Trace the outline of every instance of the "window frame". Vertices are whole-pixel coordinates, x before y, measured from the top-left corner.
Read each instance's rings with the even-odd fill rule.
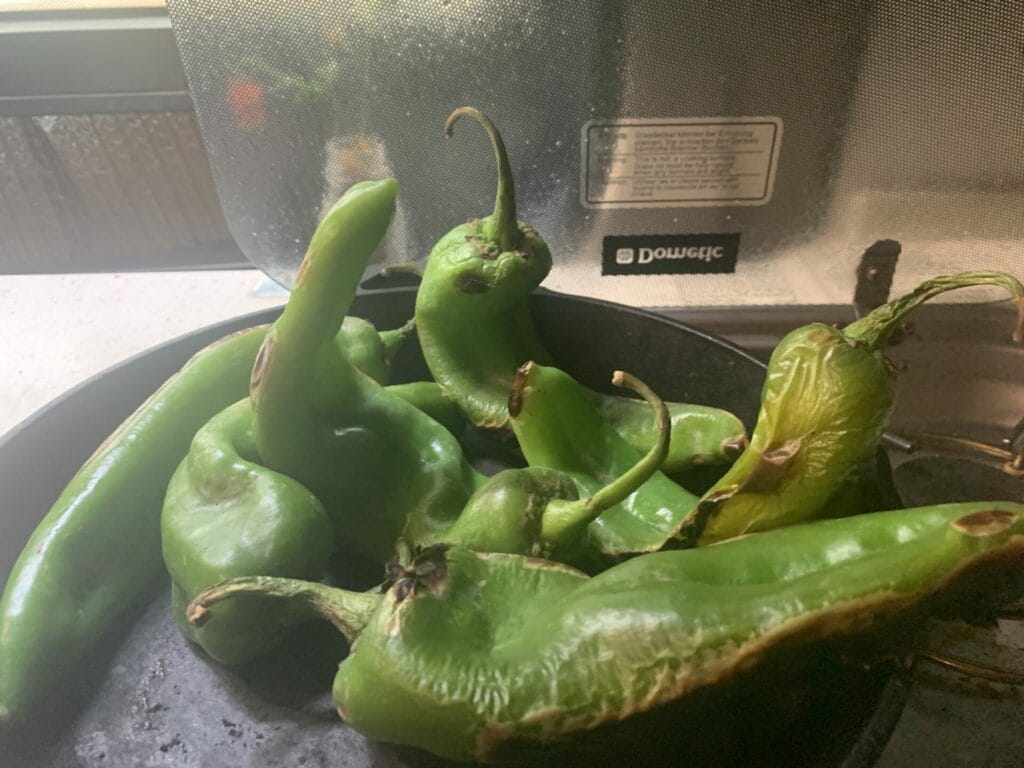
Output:
[[[187,111],[194,110],[166,8],[151,8],[36,12],[32,11],[0,11],[0,117],[43,115]]]

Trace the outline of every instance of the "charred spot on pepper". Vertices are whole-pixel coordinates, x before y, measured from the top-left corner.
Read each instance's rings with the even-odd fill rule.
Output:
[[[696,546],[710,519],[720,507],[741,490],[736,486],[730,486],[716,493],[704,497],[697,505],[690,514],[675,538],[685,546],[690,547]]]
[[[766,493],[774,491],[786,475],[787,464],[798,454],[802,442],[798,437],[762,453],[755,467],[742,485],[740,491],[754,493]]]
[[[407,557],[408,549],[400,547],[395,557],[385,565],[385,585],[393,594],[396,603],[400,603],[415,596],[419,592],[425,589],[436,593],[442,589],[447,580],[447,552],[451,546],[447,544],[435,544],[425,548],[418,546],[411,550],[411,554]]]
[[[455,286],[460,292],[468,294],[479,294],[486,293],[491,287],[488,282],[476,275],[469,273],[462,273],[455,279]]]
[[[294,286],[297,287],[302,283],[306,274],[311,259],[305,257],[301,262],[294,281]]]
[[[743,452],[749,443],[748,435],[743,434],[728,438],[721,442],[721,450],[723,455],[730,459],[737,459]]]
[[[197,603],[191,603],[188,607],[186,613],[186,619],[192,626],[201,627],[206,624],[210,617],[209,609],[204,605]]]
[[[1001,533],[1016,523],[1020,521],[1021,517],[1018,513],[1009,510],[992,509],[976,511],[966,514],[954,520],[950,524],[952,528],[966,535],[974,537],[983,537]]]
[[[533,365],[533,362],[527,362],[516,370],[510,390],[509,394],[507,407],[510,416],[514,418],[518,417],[522,410],[524,392],[527,380]]]
[[[268,367],[276,340],[276,334],[271,332],[266,338],[260,348],[253,366],[250,378],[250,391],[254,392],[258,390]]]
[[[497,260],[501,254],[501,249],[485,241],[473,239],[472,243],[479,256],[483,259],[489,261]]]

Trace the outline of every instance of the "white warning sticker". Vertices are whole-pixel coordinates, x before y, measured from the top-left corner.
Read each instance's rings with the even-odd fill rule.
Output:
[[[763,205],[771,199],[782,134],[782,120],[778,117],[739,117],[728,118],[633,119],[589,122],[583,127],[582,154],[582,201],[585,206],[596,208],[637,208],[709,206]]]

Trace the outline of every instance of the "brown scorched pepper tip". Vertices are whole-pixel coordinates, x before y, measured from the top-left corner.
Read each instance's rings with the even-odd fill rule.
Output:
[[[209,610],[205,605],[193,602],[188,605],[186,612],[186,618],[189,623],[196,627],[201,627],[207,622],[210,616]]]
[[[510,417],[514,418],[518,417],[521,412],[523,403],[523,395],[527,380],[535,362],[529,361],[518,368],[513,379],[508,398],[507,407]]]

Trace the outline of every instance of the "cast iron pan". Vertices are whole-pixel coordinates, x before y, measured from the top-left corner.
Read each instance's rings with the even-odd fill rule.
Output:
[[[342,724],[330,703],[330,680],[344,649],[330,628],[304,633],[275,657],[243,669],[228,670],[212,664],[180,637],[169,618],[165,584],[143,611],[118,622],[107,645],[49,695],[47,716],[16,733],[1,735],[0,764],[27,768],[87,766],[319,767],[390,768],[446,764],[428,755],[369,742]],[[904,688],[892,670],[851,668],[826,657],[800,660],[805,669],[798,686],[789,681],[748,681],[745,697],[725,708],[714,702],[696,720],[696,709],[665,725],[665,717],[651,719],[656,747],[661,734],[678,733],[712,762],[744,764],[752,758],[762,765],[867,766],[875,760],[899,714]],[[764,364],[727,342],[661,317],[615,304],[538,292],[531,305],[541,333],[561,366],[592,387],[608,390],[611,371],[618,367],[642,377],[667,399],[705,403],[731,409],[751,427],[756,416]],[[138,355],[74,388],[20,425],[0,442],[0,478],[5,512],[0,522],[0,572],[5,579],[28,535],[72,475],[108,433],[198,349],[232,331],[273,320],[276,308],[208,327]],[[352,310],[383,328],[397,327],[413,314],[414,289],[393,289],[359,295]],[[395,362],[395,382],[427,377],[417,346],[409,345]],[[786,686],[782,709],[767,687]],[[693,764],[686,751],[673,753],[680,764]],[[759,731],[755,742],[736,737]],[[767,712],[758,702],[774,701]]]

